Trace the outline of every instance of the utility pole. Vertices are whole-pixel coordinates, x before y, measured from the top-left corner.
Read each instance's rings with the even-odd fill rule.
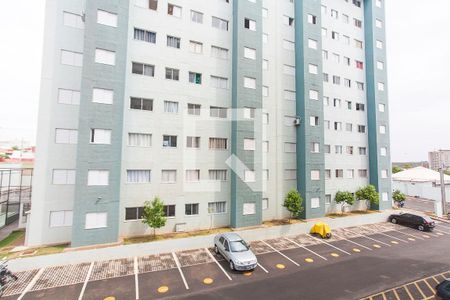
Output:
[[[440,176],[441,194],[442,208],[443,216],[445,217],[447,216],[446,197],[446,191],[445,184],[444,171],[445,167],[443,161],[439,170],[440,172]]]

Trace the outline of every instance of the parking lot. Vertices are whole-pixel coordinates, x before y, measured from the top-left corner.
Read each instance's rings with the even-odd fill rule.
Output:
[[[34,270],[17,273],[19,279],[7,287],[2,299],[127,299],[146,299],[177,298],[207,291],[255,282],[301,272],[306,276],[314,269],[339,263],[349,268],[357,258],[365,255],[376,256],[382,251],[399,252],[406,247],[410,248],[416,243],[426,243],[443,239],[448,243],[450,232],[450,224],[438,223],[434,232],[420,232],[416,230],[388,223],[370,225],[333,230],[333,237],[327,241],[308,235],[299,235],[252,242],[251,248],[258,258],[258,267],[252,272],[232,272],[221,256],[216,254],[210,249],[199,249],[109,261],[102,261]],[[422,294],[410,291],[410,295],[402,290],[401,294],[395,289],[386,294],[375,294],[376,290],[372,291],[375,296],[359,295],[372,299],[426,299],[430,293],[427,283],[434,287],[432,280],[425,283],[415,282],[414,286],[422,287]]]

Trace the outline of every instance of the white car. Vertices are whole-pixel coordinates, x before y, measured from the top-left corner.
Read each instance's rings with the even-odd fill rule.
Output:
[[[252,270],[256,268],[257,264],[257,259],[253,252],[250,250],[250,246],[236,233],[224,233],[215,236],[214,241],[214,249],[217,254],[221,254],[229,263],[230,269],[240,271]]]

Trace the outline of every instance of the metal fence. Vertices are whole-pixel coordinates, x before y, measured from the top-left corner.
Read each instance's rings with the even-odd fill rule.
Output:
[[[0,169],[0,228],[1,228],[14,222],[19,219],[21,212],[23,216],[25,216],[25,212],[29,210],[31,205],[32,181],[33,169],[29,168],[24,168],[22,169]]]

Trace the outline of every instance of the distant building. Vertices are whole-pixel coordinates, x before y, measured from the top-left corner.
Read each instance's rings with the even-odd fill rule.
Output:
[[[444,164],[445,168],[450,169],[450,150],[436,150],[438,151],[433,151],[429,152],[428,157],[430,168],[434,170],[438,170]]]

